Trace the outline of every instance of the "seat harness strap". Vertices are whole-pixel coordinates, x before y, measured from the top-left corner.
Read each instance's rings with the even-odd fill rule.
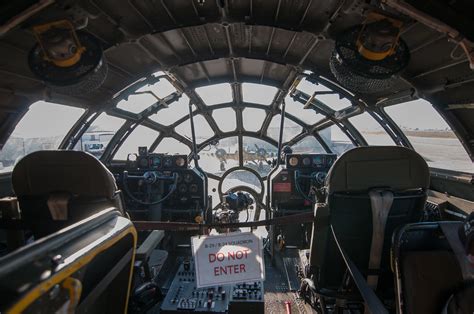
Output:
[[[371,202],[372,216],[372,238],[368,268],[371,270],[378,270],[380,267],[382,255],[385,233],[386,222],[393,202],[394,196],[391,191],[383,190],[371,190],[369,194]],[[375,290],[377,288],[378,280],[378,274],[372,274],[367,277],[367,282],[370,287]]]
[[[51,216],[53,220],[67,220],[68,218],[68,204],[71,197],[71,195],[67,193],[51,193],[47,201],[47,205],[49,209]]]
[[[472,264],[468,261],[466,253],[463,247],[459,238],[458,232],[459,224],[453,223],[439,223],[440,226],[452,250],[458,261],[462,274],[464,280],[474,279],[474,268]]]
[[[365,280],[362,274],[346,253],[340,244],[337,238],[336,233],[333,226],[331,224],[331,229],[335,242],[350,273],[364,300],[367,308],[371,313],[376,314],[388,314],[388,312],[381,301]]]

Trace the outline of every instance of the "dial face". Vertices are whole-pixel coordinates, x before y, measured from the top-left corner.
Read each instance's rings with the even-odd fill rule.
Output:
[[[190,183],[193,179],[193,178],[192,174],[188,173],[187,172],[184,176],[184,180],[186,183]]]
[[[294,167],[295,166],[297,166],[299,161],[298,162],[298,158],[296,157],[291,157],[289,160],[289,164]]]
[[[165,157],[163,163],[165,167],[171,167],[173,162],[171,157]]]
[[[139,167],[142,168],[147,168],[149,164],[148,158],[140,158],[138,161]]]
[[[176,166],[181,167],[183,167],[184,166],[186,162],[184,158],[182,157],[178,157],[176,160]]]
[[[152,165],[155,167],[160,167],[161,165],[161,157],[159,156],[154,156],[152,160]]]
[[[323,157],[324,156],[314,156],[313,159],[313,163],[316,167],[317,166],[323,165],[324,162]]]
[[[179,187],[179,192],[181,193],[185,193],[187,192],[187,188],[186,184],[181,184]]]
[[[141,147],[138,147],[138,149],[139,155],[143,156],[147,155],[148,151],[148,148],[145,146]]]
[[[307,166],[311,165],[311,159],[309,157],[305,157],[302,162],[303,162],[304,167],[305,166]]]
[[[190,185],[189,191],[192,193],[196,193],[198,190],[198,186],[195,184],[191,184],[193,185]]]

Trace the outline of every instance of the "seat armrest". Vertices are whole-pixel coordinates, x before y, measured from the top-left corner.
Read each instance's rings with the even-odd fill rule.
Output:
[[[149,235],[136,251],[136,258],[137,260],[146,261],[151,253],[162,240],[163,240],[165,232],[162,230],[153,230]]]

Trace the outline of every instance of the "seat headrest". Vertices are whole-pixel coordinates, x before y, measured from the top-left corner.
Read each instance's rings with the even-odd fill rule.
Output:
[[[39,196],[59,192],[65,192],[80,196],[91,197],[102,197],[113,198],[117,188],[113,175],[99,160],[90,154],[79,151],[58,150],[56,151],[38,151],[30,154],[21,159],[13,169],[12,178],[13,190],[18,197],[25,196]]]
[[[343,154],[333,165],[327,176],[326,184],[328,188],[328,193],[365,191],[379,187],[384,187],[396,190],[404,190],[421,188],[425,189],[429,187],[430,176],[428,166],[424,159],[417,153],[411,149],[398,146],[374,146],[372,147],[358,147],[350,150]]]

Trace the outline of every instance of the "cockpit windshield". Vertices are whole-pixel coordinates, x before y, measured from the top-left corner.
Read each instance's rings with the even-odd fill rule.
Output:
[[[175,88],[164,72],[157,72],[148,79],[139,81],[135,90],[131,87],[124,91],[125,96],[118,96],[115,107],[99,114],[87,113],[83,121],[89,127],[77,138],[64,138],[85,111],[79,108],[43,102],[33,104],[20,122],[2,151],[3,172],[11,171],[16,159],[33,150],[58,148],[61,143],[67,147],[74,141],[74,149],[86,151],[103,160],[125,160],[128,154],[139,146],[148,146],[151,151],[189,154],[191,150],[191,132],[189,120],[189,96]],[[303,78],[296,87],[285,98],[286,109],[284,122],[283,143],[292,146],[295,152],[333,152],[339,155],[356,145],[400,145],[400,139],[405,138],[407,142],[423,155],[431,166],[435,168],[473,172],[472,162],[448,125],[425,100],[418,100],[403,104],[387,107],[382,110],[357,109],[356,100],[349,100],[350,94],[340,94],[327,87],[328,82],[316,83]],[[194,97],[198,97],[200,105],[192,105],[197,141],[203,169],[210,175],[217,178],[230,168],[253,168],[264,178],[270,170],[269,160],[276,156],[281,118],[280,106],[275,107],[278,89],[272,86],[252,83],[243,83],[238,87],[242,95],[237,97],[231,84],[223,83],[196,88]],[[47,117],[59,122],[53,127],[41,129],[45,135],[30,131]],[[333,113],[348,110],[356,112],[345,118],[334,118],[342,115]],[[313,93],[315,107],[311,107],[307,101]],[[439,145],[449,149],[449,154],[442,154]],[[453,155],[457,162],[450,162]]]

